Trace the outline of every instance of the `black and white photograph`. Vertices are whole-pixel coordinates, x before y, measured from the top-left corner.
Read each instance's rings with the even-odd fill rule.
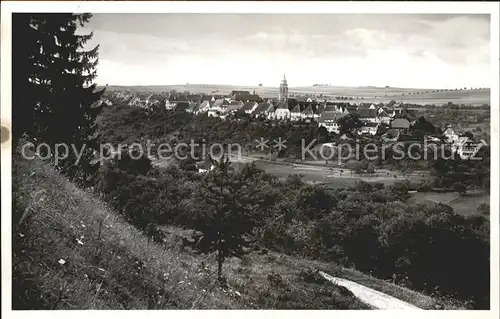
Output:
[[[498,3],[338,3],[266,3],[206,2],[192,3],[138,2],[35,2],[30,6],[17,1],[2,4],[2,308],[13,316],[23,310],[426,310],[486,311],[471,313],[489,318],[498,317],[498,142],[499,136]]]

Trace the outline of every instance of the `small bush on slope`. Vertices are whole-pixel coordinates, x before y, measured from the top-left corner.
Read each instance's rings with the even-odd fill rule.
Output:
[[[23,162],[15,171],[14,215],[18,216],[28,207],[29,213],[20,226],[13,228],[13,309],[145,309],[190,308],[196,300],[196,308],[242,308],[238,302],[229,298],[221,291],[209,289],[212,278],[197,269],[200,258],[165,249],[148,241],[147,237],[117,216],[94,197],[77,188],[46,165],[35,162]],[[34,203],[31,195],[41,192]]]

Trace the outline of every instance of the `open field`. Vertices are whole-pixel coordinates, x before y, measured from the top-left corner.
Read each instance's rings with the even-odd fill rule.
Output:
[[[329,97],[342,96],[353,97],[355,102],[378,103],[384,103],[394,100],[398,102],[420,104],[434,104],[438,105],[445,104],[449,102],[468,105],[481,105],[490,103],[490,89],[478,89],[456,90],[433,92],[438,90],[432,89],[398,88],[358,87],[340,87],[336,86],[324,87],[295,87],[291,86],[289,89],[290,96],[297,95],[313,94],[317,95],[321,94]],[[278,97],[278,87],[242,86],[220,85],[190,84],[188,85],[128,86],[110,86],[108,90],[124,89],[134,91],[164,92],[172,90],[183,91],[189,91],[193,93],[218,94],[228,94],[233,90],[245,90],[252,91],[264,98]]]
[[[389,185],[399,181],[407,180],[416,181],[416,182],[428,179],[420,174],[404,174],[383,169],[379,169],[373,174],[356,174],[347,169],[340,169],[337,167],[331,167],[319,165],[301,164],[287,163],[282,160],[272,161],[259,159],[259,157],[242,156],[239,158],[234,157],[231,159],[233,167],[240,169],[248,163],[254,162],[257,168],[264,170],[266,172],[279,178],[285,179],[290,175],[299,175],[304,182],[314,184],[322,184],[330,188],[344,188],[355,185],[358,181],[363,181],[372,183],[379,182]],[[153,159],[152,164],[157,167],[167,167],[171,165],[177,164],[166,159],[161,160]]]
[[[283,162],[282,160],[273,161],[261,160],[255,157],[243,156],[238,159],[233,159],[233,163],[238,167],[254,160],[257,167],[265,171],[270,174],[281,178],[285,178],[292,174],[300,175],[305,182],[316,184],[323,184],[330,188],[342,188],[354,185],[360,181],[371,182],[369,183],[381,182],[387,185],[400,181],[408,179],[412,181],[422,181],[427,178],[421,174],[403,174],[383,169],[379,169],[373,174],[356,174],[347,169],[341,169],[337,167],[330,167],[326,166]]]
[[[484,203],[489,204],[490,202],[490,195],[486,193],[482,192],[473,193],[467,194],[461,196],[455,192],[442,193],[430,192],[418,192],[412,194],[412,197],[407,201],[410,203],[419,203],[428,201],[436,203],[441,203],[449,206],[453,208],[455,212],[461,214],[465,216],[469,216],[477,214],[477,209],[480,204]]]

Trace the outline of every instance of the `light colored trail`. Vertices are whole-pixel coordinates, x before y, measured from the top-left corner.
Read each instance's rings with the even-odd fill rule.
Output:
[[[336,277],[331,276],[323,272],[319,272],[323,277],[334,284],[345,287],[349,290],[359,299],[365,303],[370,305],[376,309],[385,310],[422,310],[422,309],[393,297],[378,291],[372,289],[351,281],[344,279]]]

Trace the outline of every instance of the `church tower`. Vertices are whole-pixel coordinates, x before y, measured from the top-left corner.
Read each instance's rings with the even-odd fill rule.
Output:
[[[279,90],[279,96],[278,98],[280,102],[282,101],[286,101],[288,98],[288,87],[286,78],[284,73],[283,81],[282,79]]]

